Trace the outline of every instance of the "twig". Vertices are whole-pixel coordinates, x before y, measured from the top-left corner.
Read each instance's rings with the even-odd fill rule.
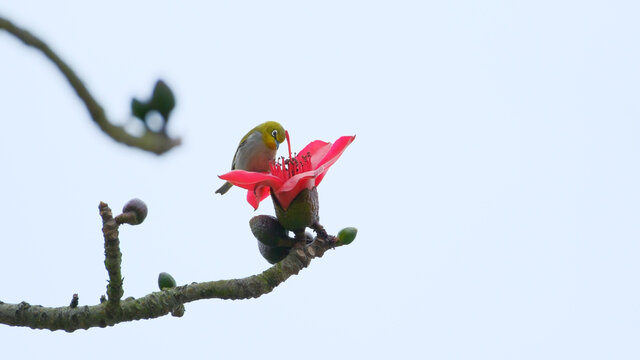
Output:
[[[102,202],[99,205],[100,216],[102,217],[103,226],[102,230],[104,235],[105,261],[104,261],[109,277],[109,281],[107,287],[107,310],[111,313],[116,312],[119,308],[120,300],[123,294],[121,268],[121,254],[119,246],[118,229],[119,226],[112,216],[111,210],[106,203]]]

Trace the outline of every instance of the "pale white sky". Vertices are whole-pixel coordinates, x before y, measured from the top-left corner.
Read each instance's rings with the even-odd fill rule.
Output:
[[[329,172],[319,189],[322,223],[332,234],[346,226],[357,226],[360,234],[352,245],[332,251],[268,295],[249,301],[209,300],[188,304],[184,318],[167,317],[70,334],[0,326],[2,352],[12,359],[53,358],[112,358],[113,352],[131,357],[289,358],[576,359],[636,359],[640,356],[639,227],[640,54],[638,47],[640,6],[634,1],[456,1],[431,3],[419,1],[300,1],[181,3],[158,1],[91,3],[80,1],[4,1],[0,13],[42,37],[73,66],[113,118],[126,120],[131,96],[146,97],[158,76],[166,80],[178,97],[170,132],[183,137],[184,145],[162,158],[118,145],[99,132],[60,74],[38,53],[0,32],[0,147],[1,301],[62,306],[78,292],[81,305],[97,303],[107,284],[97,204],[105,200],[117,211],[132,196],[145,200],[150,210],[144,225],[121,228],[125,296],[139,297],[155,290],[158,272],[169,271],[179,283],[244,277],[267,269],[248,226],[250,216],[274,213],[268,201],[255,213],[237,187],[223,197],[212,194],[222,183],[216,176],[227,171],[239,139],[253,126],[268,119],[281,122],[291,133],[294,151],[314,139],[329,141],[355,133],[358,137]]]

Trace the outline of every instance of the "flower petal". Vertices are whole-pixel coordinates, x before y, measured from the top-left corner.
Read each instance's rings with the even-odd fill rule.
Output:
[[[248,189],[246,198],[248,203],[256,210],[258,209],[259,203],[260,202],[257,197],[254,191]]]
[[[331,144],[330,143],[319,140],[315,140],[307,145],[299,152],[297,153],[305,155],[308,152],[312,154],[312,156],[316,155],[324,157],[325,152],[329,150],[327,146]],[[324,148],[327,147],[326,151]]]
[[[350,145],[355,139],[355,135],[353,136],[345,136],[341,137],[335,142],[330,150],[323,160],[321,161],[319,170],[321,170],[320,174],[316,177],[315,185],[317,186],[320,184],[329,168],[331,166],[335,163],[344,151],[348,145]]]
[[[253,189],[248,189],[247,194],[247,200],[254,208],[254,210],[257,210],[260,202],[270,195],[270,191],[268,186],[258,186]]]
[[[311,156],[310,161],[313,169],[317,168],[316,164],[323,159],[331,148],[331,143],[326,142],[319,140],[315,140],[306,146],[298,153],[297,157],[306,156],[308,152]]]
[[[277,188],[283,184],[283,180],[278,177],[268,173],[264,173],[239,170],[233,170],[218,177],[222,179],[228,181],[234,185],[247,189],[249,189],[251,185],[260,185]]]
[[[315,177],[311,176],[312,177],[300,178],[295,182],[290,190],[284,191],[279,190],[275,190],[275,195],[283,209],[286,210],[293,200],[297,197],[299,193],[306,189],[312,189],[315,185]]]
[[[257,188],[255,192],[257,197],[259,201],[260,202],[267,198],[270,194],[270,187],[266,186],[262,186],[258,188]]]
[[[303,182],[311,178],[317,177],[321,172],[317,170],[308,171],[301,173],[297,174],[290,178],[286,181],[278,188],[277,187],[278,192],[285,192],[290,191],[297,186],[298,182]]]
[[[333,143],[331,147],[322,160],[318,164],[315,168],[319,168],[319,167],[324,165],[329,168],[339,158],[349,144],[350,145],[354,140],[355,135],[353,136],[343,136],[338,139]]]

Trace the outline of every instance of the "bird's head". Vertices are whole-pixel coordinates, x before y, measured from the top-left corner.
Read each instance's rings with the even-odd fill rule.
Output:
[[[257,129],[262,135],[263,140],[269,149],[277,150],[280,144],[285,141],[285,131],[283,127],[278,122],[272,121],[268,121],[258,126]]]

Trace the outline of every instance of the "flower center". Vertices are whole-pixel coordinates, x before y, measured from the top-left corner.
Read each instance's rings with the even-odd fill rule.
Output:
[[[288,179],[299,173],[312,170],[311,160],[311,155],[308,151],[306,155],[299,156],[294,153],[292,157],[290,140],[288,131],[285,131],[285,135],[288,147],[289,158],[282,157],[269,162],[270,174],[277,176],[286,181]]]
[[[271,174],[279,177],[284,180],[286,180],[300,173],[312,170],[311,159],[311,153],[308,151],[306,155],[300,155],[294,154],[294,156],[289,158],[281,157],[274,161],[270,161],[269,165]]]

